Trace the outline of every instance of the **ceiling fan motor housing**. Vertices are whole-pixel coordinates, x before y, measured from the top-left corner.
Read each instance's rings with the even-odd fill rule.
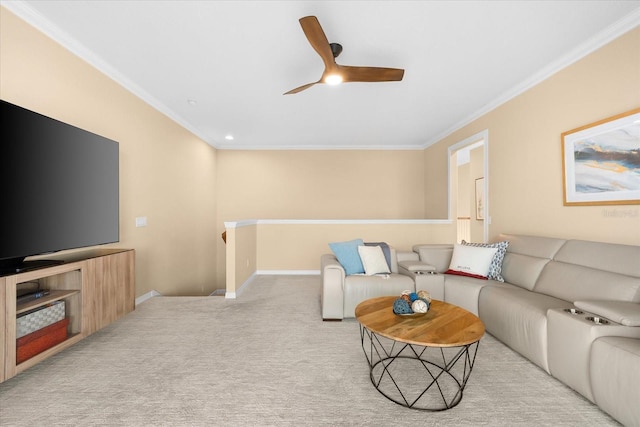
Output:
[[[331,50],[333,54],[333,57],[336,58],[339,56],[343,49],[342,45],[341,45],[337,43],[330,43]]]

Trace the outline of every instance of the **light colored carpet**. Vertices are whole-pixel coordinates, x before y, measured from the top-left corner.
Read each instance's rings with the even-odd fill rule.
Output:
[[[219,297],[156,297],[139,306],[135,312],[64,351],[0,385],[0,425],[7,426],[68,425],[73,426],[289,426],[297,425],[326,426],[432,426],[442,425],[541,426],[605,426],[618,424],[594,405],[487,334],[481,342],[475,366],[460,404],[449,411],[431,413],[408,409],[392,403],[376,391],[370,382],[357,321],[322,322],[320,312],[320,280],[318,276],[261,276],[252,283],[236,301]]]

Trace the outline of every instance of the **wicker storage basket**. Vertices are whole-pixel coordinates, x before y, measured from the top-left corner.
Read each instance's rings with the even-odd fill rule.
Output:
[[[16,337],[19,338],[57,322],[65,318],[65,301],[55,301],[45,306],[21,314],[16,318],[17,326]]]

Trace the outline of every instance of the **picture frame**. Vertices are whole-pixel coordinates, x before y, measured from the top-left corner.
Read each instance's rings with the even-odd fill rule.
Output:
[[[640,107],[563,133],[561,135],[563,167],[563,202],[565,206],[612,205],[633,205],[640,204]]]
[[[484,220],[485,193],[484,190],[484,177],[475,179],[475,202],[476,220]]]

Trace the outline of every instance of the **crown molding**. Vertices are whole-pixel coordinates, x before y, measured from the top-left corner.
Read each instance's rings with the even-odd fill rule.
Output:
[[[356,146],[342,145],[302,145],[286,146],[268,145],[264,146],[260,145],[253,145],[233,146],[233,144],[217,144],[216,148],[221,150],[254,151],[264,150],[265,151],[272,150],[276,151],[280,150],[303,151],[333,151],[361,150],[374,151],[388,151],[392,150],[397,151],[420,151],[424,150],[424,147],[417,145],[360,145]]]
[[[549,64],[539,71],[511,89],[505,92],[497,98],[480,109],[446,130],[427,141],[421,148],[425,149],[434,144],[493,110],[503,104],[537,85],[563,69],[574,63],[626,33],[634,29],[640,25],[640,7],[595,35],[557,60]]]
[[[1,0],[0,4],[73,53],[122,86],[133,94],[189,131],[216,149],[225,150],[390,150],[423,150],[434,144],[552,76],[556,73],[640,25],[640,7],[598,33],[559,59],[549,64],[539,71],[481,108],[439,134],[429,139],[423,144],[409,145],[317,146],[265,146],[253,145],[240,147],[214,141],[144,90],[68,34],[52,23],[23,0]]]
[[[0,4],[72,53],[80,58],[117,83],[137,97],[174,121],[207,143],[217,148],[213,141],[165,105],[110,65],[104,60],[74,38],[54,24],[27,3],[21,0],[2,0]]]
[[[430,224],[440,224],[447,225],[452,224],[452,220],[448,219],[256,219],[252,220],[232,221],[224,221],[225,228],[232,229],[248,226],[261,225],[364,225],[370,225],[375,224],[380,225],[405,224],[417,224],[421,225]]]

